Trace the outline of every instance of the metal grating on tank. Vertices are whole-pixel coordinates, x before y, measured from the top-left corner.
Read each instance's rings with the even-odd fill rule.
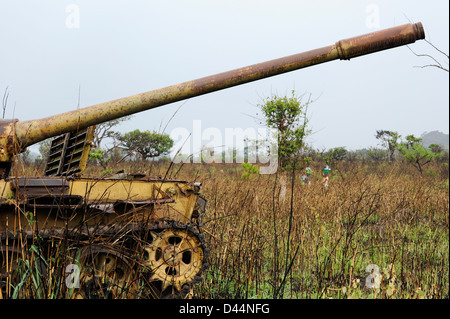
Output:
[[[53,139],[51,145],[45,171],[45,176],[62,176],[81,175],[83,172],[86,166],[91,146],[94,136],[95,126],[91,126],[89,127],[78,131],[74,131],[64,134]]]

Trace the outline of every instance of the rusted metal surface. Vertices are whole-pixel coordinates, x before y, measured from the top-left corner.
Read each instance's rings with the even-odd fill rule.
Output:
[[[425,37],[422,24],[417,22],[416,24],[407,24],[340,41],[335,44],[321,48],[268,61],[194,80],[156,90],[135,95],[61,114],[37,120],[18,122],[15,125],[17,140],[22,148],[33,144],[52,136],[56,136],[66,132],[86,127],[174,102],[269,77],[337,59],[347,59],[412,43]],[[11,147],[7,144],[11,143],[10,138],[7,142],[4,137],[0,139],[0,143],[7,143],[0,146],[0,150]]]
[[[56,196],[67,195],[69,188],[69,184],[66,179],[62,178],[18,178],[11,181],[11,186],[12,190],[18,192],[21,197],[25,198],[43,196],[51,195],[52,196]]]
[[[415,24],[407,24],[360,36],[339,41],[336,44],[340,60],[348,60],[355,57],[380,51],[408,44],[413,43],[417,40],[424,39],[425,35],[422,24],[420,22]]]
[[[15,148],[17,147],[16,142],[14,129],[15,127],[15,123],[19,120],[5,120],[1,119],[0,122],[0,162],[11,162],[15,153],[17,153]],[[2,165],[0,168],[4,168]]]
[[[53,140],[50,149],[45,171],[45,176],[67,176],[82,175],[86,167],[92,143],[94,139],[95,126],[91,126],[87,128],[77,131],[72,131],[61,136]]]

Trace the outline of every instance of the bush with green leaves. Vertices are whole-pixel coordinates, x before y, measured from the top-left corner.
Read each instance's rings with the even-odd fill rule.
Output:
[[[292,160],[305,148],[304,137],[311,132],[307,128],[308,120],[306,116],[308,105],[313,102],[309,98],[307,102],[302,103],[302,97],[296,96],[294,89],[290,97],[274,95],[263,100],[259,106],[264,116],[266,125],[271,129],[275,129],[277,133],[278,157],[279,168],[283,169],[287,169],[292,165]]]
[[[400,153],[405,160],[416,168],[417,168],[421,175],[423,172],[423,167],[429,163],[434,159],[440,157],[444,153],[437,153],[430,149],[425,148],[421,143],[423,139],[417,138],[413,135],[408,135],[405,142],[398,144],[398,149]]]
[[[253,165],[252,163],[247,163],[245,162],[241,164],[241,165],[243,169],[243,172],[240,178],[244,180],[253,178],[255,175],[259,174],[259,169],[257,165]]]
[[[144,162],[148,158],[153,158],[164,155],[168,154],[170,150],[173,146],[174,142],[168,134],[163,134],[155,132],[156,131],[151,132],[147,130],[142,132],[138,129],[121,135],[117,137],[122,143],[121,147],[130,152],[134,152],[138,154]]]

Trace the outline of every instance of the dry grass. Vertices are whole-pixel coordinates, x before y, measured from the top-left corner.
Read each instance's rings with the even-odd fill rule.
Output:
[[[204,183],[203,191],[208,199],[208,217],[204,219],[206,229],[210,237],[211,254],[210,271],[196,292],[198,298],[444,298],[448,298],[449,220],[448,175],[444,174],[444,179],[438,176],[442,169],[436,165],[427,176],[421,176],[403,164],[397,163],[390,165],[341,164],[339,172],[334,171],[329,187],[325,189],[321,184],[320,176],[316,176],[311,186],[301,186],[297,175],[292,188],[292,174],[287,173],[283,176],[256,176],[250,180],[241,180],[239,167],[214,166],[195,168],[185,177],[200,175]],[[377,264],[382,280],[378,289],[369,289],[366,285],[372,278],[365,271],[370,264]]]
[[[449,201],[448,166],[435,162],[423,177],[405,163],[343,163],[334,167],[328,189],[321,186],[320,166],[312,167],[316,173],[310,186],[300,186],[300,175],[289,173],[273,175],[255,175],[249,179],[241,179],[242,169],[238,164],[226,164],[172,166],[168,175],[181,179],[201,181],[203,186],[202,192],[208,201],[206,214],[202,220],[211,250],[209,263],[211,268],[194,290],[194,298],[449,298]],[[138,166],[129,164],[112,170],[124,169],[129,172],[142,172],[166,176],[168,163]],[[95,176],[101,173],[98,168],[90,167],[86,174]],[[377,265],[374,273],[366,272],[368,265]],[[377,282],[370,281],[374,276],[381,280],[377,288]]]

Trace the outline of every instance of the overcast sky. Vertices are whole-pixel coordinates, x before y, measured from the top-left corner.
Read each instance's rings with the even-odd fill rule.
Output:
[[[419,1],[405,0],[340,1],[248,0],[170,0],[164,1],[60,0],[0,0],[0,91],[2,95],[8,86],[9,98],[5,117],[29,120],[77,109],[80,87],[80,108],[268,60],[333,44],[339,40],[411,22],[423,22],[427,39],[442,50],[449,53],[449,2],[442,0]],[[118,128],[124,133],[133,129],[160,130],[178,108],[183,105],[166,129],[168,133],[181,128],[192,132],[195,120],[201,120],[201,129],[215,128],[224,134],[226,128],[256,128],[260,126],[255,119],[261,99],[276,93],[284,95],[295,89],[298,94],[310,94],[316,101],[309,107],[310,127],[313,132],[307,141],[319,149],[341,146],[356,149],[379,145],[374,135],[378,129],[394,130],[403,135],[414,134],[419,137],[423,132],[437,130],[449,134],[449,73],[431,67],[419,68],[434,62],[428,58],[415,56],[406,46],[345,61],[335,61],[194,98],[140,113]],[[409,46],[417,53],[433,54],[448,69],[448,60],[423,40]]]

